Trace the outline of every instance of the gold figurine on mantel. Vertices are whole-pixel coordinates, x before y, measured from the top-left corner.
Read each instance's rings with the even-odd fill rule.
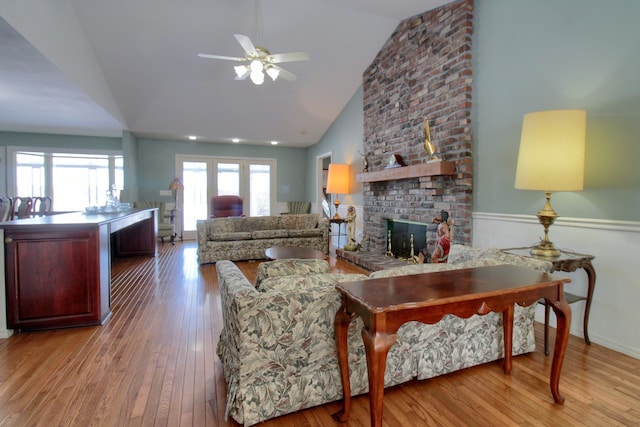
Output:
[[[440,161],[440,159],[435,155],[436,151],[436,147],[431,143],[431,137],[429,124],[429,120],[426,118],[424,127],[425,143],[425,150],[429,156],[427,162]]]

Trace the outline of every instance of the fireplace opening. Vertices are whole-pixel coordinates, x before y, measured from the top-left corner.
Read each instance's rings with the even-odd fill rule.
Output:
[[[421,251],[425,256],[425,262],[428,262],[429,254],[427,247],[427,243],[429,240],[429,233],[434,232],[429,229],[429,224],[403,220],[387,219],[387,228],[386,255],[401,259],[411,259],[419,256]]]

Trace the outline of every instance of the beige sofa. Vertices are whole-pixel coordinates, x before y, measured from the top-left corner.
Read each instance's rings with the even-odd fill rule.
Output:
[[[335,287],[335,283],[364,279],[361,275],[330,274],[327,262],[318,260],[281,260],[259,264],[257,284],[251,284],[231,261],[219,261],[216,266],[224,321],[217,352],[223,365],[227,388],[227,406],[226,415],[247,426],[278,416],[340,399],[342,391],[334,337],[334,316],[340,305],[340,296]],[[388,354],[385,376],[385,387],[416,379],[425,379],[502,358],[503,354],[503,332],[501,314],[491,313],[464,319],[449,315],[433,326],[409,321],[398,330],[398,339]],[[455,245],[451,248],[449,264],[431,264],[411,265],[372,273],[370,277],[384,277],[509,263],[549,271],[552,263],[502,253],[496,249],[484,250]],[[351,390],[354,396],[368,391],[366,360],[361,335],[362,322],[358,317],[350,325],[348,338]],[[525,308],[515,305],[513,334],[513,355],[534,351],[535,347],[533,323],[535,308],[531,306]]]
[[[244,260],[265,259],[265,249],[274,246],[296,246],[309,247],[320,251],[327,255],[329,250],[329,220],[321,217],[317,214],[300,214],[258,217],[241,217],[213,218],[197,221],[197,242],[198,260],[200,264],[214,263],[220,260],[240,261]]]

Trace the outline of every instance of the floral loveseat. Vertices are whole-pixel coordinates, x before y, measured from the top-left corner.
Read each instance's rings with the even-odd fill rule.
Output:
[[[340,399],[342,391],[334,337],[334,316],[340,305],[340,294],[334,289],[337,282],[363,280],[363,275],[330,274],[327,262],[319,260],[281,260],[259,264],[256,284],[251,284],[231,261],[220,261],[216,264],[224,322],[217,351],[223,365],[227,388],[227,414],[246,427],[267,419]],[[501,314],[491,313],[484,316],[474,316],[464,319],[449,315],[433,326],[410,321],[399,329],[397,342],[389,351],[385,376],[385,388],[414,379],[425,379],[502,358],[503,354],[503,332]],[[495,249],[484,250],[455,245],[450,249],[449,264],[431,264],[411,265],[372,273],[370,277],[384,277],[469,267],[477,267],[510,263],[550,272],[551,263],[501,253]],[[368,386],[365,351],[360,332],[363,323],[357,317],[350,325],[348,340],[351,389],[353,396],[367,392]],[[515,306],[513,334],[513,355],[534,351],[535,347],[533,324],[535,308]]]
[[[265,259],[265,249],[274,246],[300,246],[313,248],[327,254],[329,250],[329,220],[321,217],[317,214],[299,214],[278,216],[213,218],[197,221],[197,242],[198,260],[200,264],[214,263],[220,260],[238,261],[242,260]]]

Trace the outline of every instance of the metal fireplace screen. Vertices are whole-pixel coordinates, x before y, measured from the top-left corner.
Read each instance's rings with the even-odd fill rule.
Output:
[[[387,219],[387,255],[402,259],[411,258],[418,255],[420,251],[426,250],[428,238],[428,225],[423,223],[413,222],[410,221]],[[389,246],[389,239],[391,243]]]

